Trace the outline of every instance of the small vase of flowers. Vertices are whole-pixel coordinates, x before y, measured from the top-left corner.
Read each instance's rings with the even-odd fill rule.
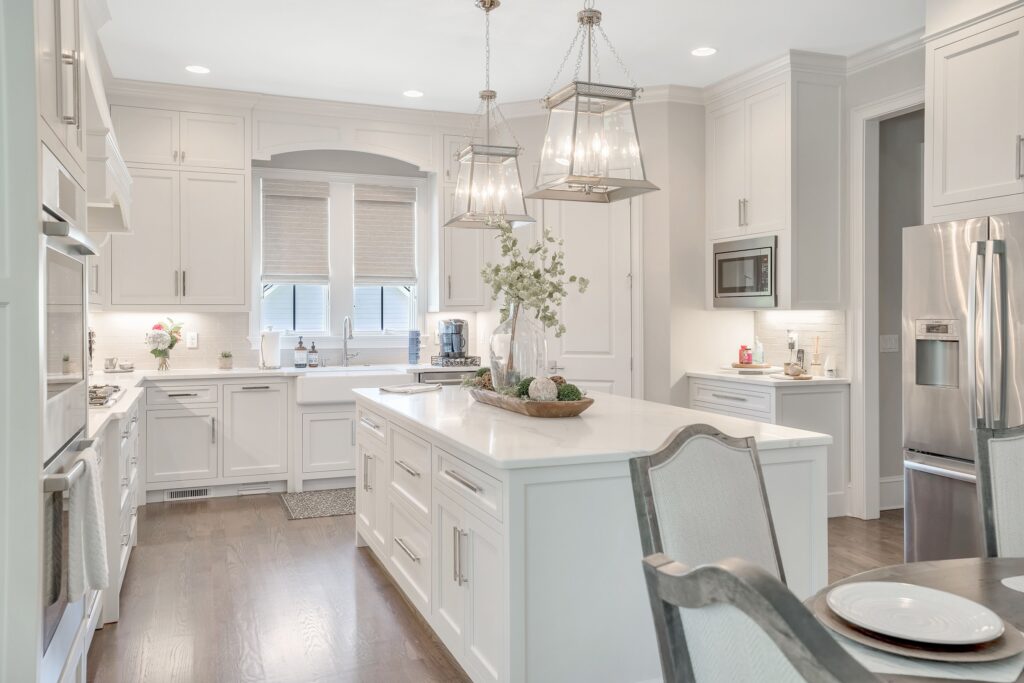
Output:
[[[222,351],[219,356],[219,369],[224,370],[231,370],[233,366],[233,353],[230,351]]]
[[[146,335],[145,342],[151,353],[159,361],[157,370],[162,371],[170,370],[169,359],[170,350],[181,340],[181,330],[184,325],[169,318],[164,322],[157,322]]]

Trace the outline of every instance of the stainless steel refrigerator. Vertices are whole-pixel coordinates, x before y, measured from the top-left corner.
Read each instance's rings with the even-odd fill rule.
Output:
[[[903,232],[902,310],[903,322],[903,431],[905,506],[905,555],[907,562],[982,555],[982,535],[975,483],[975,426],[1015,426],[1024,423],[1024,213],[1019,213],[905,228]]]

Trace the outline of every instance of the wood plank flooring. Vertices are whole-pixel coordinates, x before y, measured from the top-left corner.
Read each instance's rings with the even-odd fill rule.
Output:
[[[258,495],[188,503],[152,504],[140,508],[139,544],[133,553],[121,598],[121,620],[97,632],[89,656],[89,683],[233,683],[237,682],[296,683],[367,681],[462,681],[469,680],[404,599],[367,550],[354,548],[354,516],[288,521],[277,495]],[[902,562],[902,514],[895,510],[872,522],[840,517],[829,521],[830,582],[867,569]]]

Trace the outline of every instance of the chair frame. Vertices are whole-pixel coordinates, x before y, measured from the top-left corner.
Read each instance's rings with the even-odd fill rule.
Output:
[[[1024,436],[1024,425],[1016,427],[1008,428],[987,428],[979,426],[976,431],[976,479],[979,504],[983,530],[984,547],[986,556],[993,558],[1000,557],[996,532],[994,505],[992,469],[989,441],[993,439],[1010,438]],[[1024,457],[1021,464],[1024,466]]]
[[[760,627],[803,678],[811,683],[878,683],[878,679],[847,653],[785,585],[759,566],[736,557],[690,569],[660,553],[647,556],[642,563],[660,643],[665,643],[669,651],[662,656],[664,677],[670,683],[690,683],[696,681],[685,640],[679,608],[697,609],[716,604],[730,604],[748,616]]]
[[[664,551],[651,483],[650,470],[672,459],[688,441],[697,436],[709,436],[730,447],[748,451],[757,480],[762,502],[768,517],[769,527],[779,578],[785,584],[785,576],[776,534],[764,481],[763,473],[754,437],[738,438],[729,436],[706,424],[695,424],[677,430],[655,451],[647,455],[634,457],[630,461],[630,469],[643,553],[645,557]]]

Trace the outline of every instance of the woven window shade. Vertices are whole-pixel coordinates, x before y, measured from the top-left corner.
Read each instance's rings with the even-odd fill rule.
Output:
[[[415,238],[415,211],[416,191],[412,188],[360,185],[354,187],[354,278],[356,284],[371,285],[416,285]]]
[[[269,283],[295,283],[328,284],[330,276],[329,261],[329,218],[328,209],[329,187],[327,182],[263,179],[262,184],[262,281]]]

